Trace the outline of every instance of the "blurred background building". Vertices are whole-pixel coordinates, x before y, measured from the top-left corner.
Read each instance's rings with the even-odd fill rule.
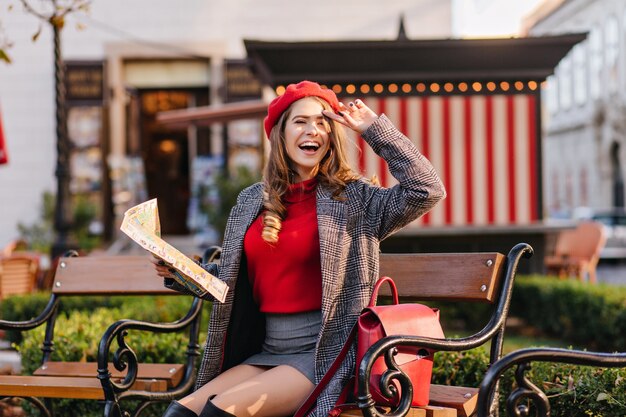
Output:
[[[303,2],[186,1],[184,7],[165,1],[136,0],[132,2],[93,0],[90,12],[71,14],[62,33],[63,55],[66,64],[67,116],[71,147],[72,193],[92,201],[98,211],[91,232],[114,238],[120,217],[127,208],[149,198],[158,198],[163,232],[170,235],[186,235],[201,227],[202,219],[198,215],[198,192],[220,173],[225,161],[230,166],[244,165],[259,173],[264,160],[260,116],[222,123],[163,124],[157,121],[157,115],[206,105],[217,110],[221,105],[270,99],[276,91],[254,75],[245,60],[247,53],[243,40],[303,42],[441,39],[472,37],[509,36],[517,34],[520,15],[531,10],[539,1],[454,0],[444,1],[420,0],[362,1],[355,7],[338,7],[335,1],[321,0],[308,10]],[[0,204],[0,245],[16,238],[16,224],[37,219],[42,191],[54,189],[54,160],[55,153],[52,49],[49,30],[44,29],[36,42],[30,41],[38,26],[36,18],[21,11],[18,2],[12,11],[0,15],[6,33],[15,45],[10,51],[14,63],[0,66],[0,102],[10,163],[0,167],[0,187],[8,204]],[[538,173],[533,172],[527,145],[514,137],[532,138],[533,108],[541,109],[540,103],[506,95],[515,91],[530,93],[529,97],[539,97],[540,82],[519,80],[476,87],[495,94],[489,113],[495,116],[495,133],[504,135],[508,125],[498,121],[518,119],[508,145],[494,144],[494,164],[502,163],[498,151],[517,160],[517,173],[506,176],[481,171],[478,179],[496,187],[493,191],[476,182],[475,211],[467,206],[468,200],[457,197],[467,184],[458,170],[461,153],[454,151],[445,162],[437,137],[445,133],[432,124],[434,164],[445,165],[454,197],[418,225],[457,226],[457,233],[465,226],[531,226],[541,222],[552,209],[551,185],[542,183],[541,163],[537,164]],[[393,93],[385,100],[371,102],[380,111],[386,111],[414,137],[419,134],[416,119],[402,116],[404,106],[415,109],[427,100],[412,98],[405,103]],[[434,122],[444,117],[447,100],[434,99],[427,105]],[[374,160],[367,154],[363,160],[354,159],[366,175],[376,173],[386,181],[385,171],[376,172]],[[451,97],[449,110],[453,115],[464,111],[460,97]],[[478,98],[476,115],[481,115],[491,99]],[[551,172],[550,147],[546,146],[544,172]],[[537,139],[537,156],[541,157],[541,134],[529,141],[529,146]],[[561,33],[587,31],[582,27],[565,28]],[[512,185],[520,195],[500,192]],[[517,142],[521,153],[506,150]],[[484,203],[494,191],[491,209]],[[346,98],[350,93],[343,85],[340,92]],[[553,8],[544,5],[534,15]],[[623,9],[618,26],[623,27]],[[497,233],[510,233],[505,227]]]
[[[156,112],[261,97],[261,87],[238,61],[246,57],[242,38],[297,40],[364,39],[392,39],[396,37],[401,14],[408,36],[444,38],[452,36],[452,7],[450,1],[410,0],[391,0],[382,7],[377,1],[360,1],[357,7],[338,7],[334,1],[323,0],[310,7],[304,2],[187,1],[183,7],[168,1],[139,0],[131,2],[94,0],[88,13],[75,13],[69,16],[62,34],[63,57],[67,65],[68,130],[72,145],[72,193],[86,195],[99,208],[98,221],[94,225],[94,232],[104,232],[127,207],[151,197],[159,198],[163,230],[167,234],[189,233],[193,184],[221,165],[223,152],[222,126],[179,128],[164,127],[154,121]],[[42,191],[55,190],[54,165],[55,158],[54,97],[51,31],[45,26],[37,42],[31,40],[40,25],[36,18],[22,11],[18,1],[10,12],[3,5],[0,17],[7,35],[15,45],[10,51],[13,63],[0,65],[0,100],[10,163],[0,167],[0,185],[5,203],[0,205],[0,246],[17,237],[17,222],[30,222],[38,217]],[[246,149],[238,155],[230,155],[258,170],[260,165],[261,128],[259,119],[232,124],[228,133]],[[248,90],[226,89],[228,76],[238,85],[246,85]]]
[[[545,202],[549,215],[555,217],[585,216],[617,207],[617,215],[624,210],[624,166],[626,155],[626,2],[619,0],[552,0],[542,2],[533,13],[527,16],[524,23],[526,33],[532,36],[551,35],[575,32],[588,32],[587,39],[575,46],[559,64],[554,75],[548,78],[545,90],[544,123],[544,170]]]

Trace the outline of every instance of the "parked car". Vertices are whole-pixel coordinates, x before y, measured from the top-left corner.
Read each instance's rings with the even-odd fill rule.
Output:
[[[579,208],[573,213],[576,220],[591,220],[603,223],[607,239],[606,244],[600,255],[600,259],[622,259],[626,260],[626,209],[622,208],[616,208],[600,210],[600,209]]]

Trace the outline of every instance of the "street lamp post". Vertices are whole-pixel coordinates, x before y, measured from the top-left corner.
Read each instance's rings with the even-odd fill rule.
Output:
[[[86,11],[92,0],[52,0],[40,10],[31,4],[31,0],[20,0],[25,11],[51,26],[53,32],[54,54],[54,68],[57,158],[56,162],[55,175],[57,179],[57,188],[54,221],[55,240],[51,249],[51,254],[53,258],[63,254],[69,249],[77,247],[69,242],[69,232],[72,226],[71,211],[70,178],[71,180],[70,158],[71,146],[68,134],[65,107],[66,92],[65,87],[65,69],[62,58],[61,41],[61,32],[65,23],[66,16],[75,11]],[[39,32],[32,37],[36,40],[39,36]],[[46,6],[49,13],[44,12]]]
[[[57,180],[57,187],[55,213],[54,221],[55,239],[51,251],[52,258],[63,254],[72,247],[69,242],[69,231],[71,227],[71,220],[70,216],[71,210],[70,181],[71,176],[70,161],[70,146],[65,109],[65,68],[62,60],[61,41],[61,27],[52,21],[54,49],[54,73],[55,91],[56,141],[57,155],[55,173]]]

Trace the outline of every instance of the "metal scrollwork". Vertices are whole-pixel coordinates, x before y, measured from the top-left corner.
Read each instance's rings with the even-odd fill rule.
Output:
[[[413,388],[410,379],[397,364],[395,360],[398,351],[395,347],[385,351],[385,362],[388,369],[383,373],[379,384],[381,392],[388,399],[393,400],[400,397],[400,401],[397,407],[391,409],[389,413],[383,415],[390,417],[401,417],[405,415],[411,406],[411,400],[413,397]],[[400,392],[399,393],[394,380],[400,385]]]
[[[394,357],[397,355],[397,348],[384,340],[382,340],[373,345],[370,349],[359,366],[359,377],[357,382],[359,387],[359,393],[364,393],[357,397],[357,404],[362,411],[365,417],[401,417],[407,414],[411,406],[413,395],[413,388],[410,379],[397,364]],[[387,369],[381,376],[379,386],[381,394],[392,402],[399,400],[398,404],[390,408],[388,412],[377,406],[371,395],[369,384],[369,378],[364,378],[364,374],[370,376],[372,367],[377,358],[383,354]],[[400,392],[398,392],[398,384],[400,388]]]
[[[119,392],[129,389],[136,380],[138,369],[138,360],[135,352],[126,344],[125,336],[129,333],[125,330],[118,333],[117,337],[118,348],[114,354],[113,363],[114,367],[119,371],[128,370],[124,379],[121,383],[110,381],[114,389]]]
[[[52,413],[46,406],[43,401],[38,398],[34,397],[21,397],[22,399],[31,403],[39,412],[41,417],[52,417]],[[0,401],[5,400],[3,399],[14,398],[11,396],[0,396]]]
[[[507,410],[507,414],[511,416],[522,417],[529,417],[530,409],[526,404],[521,404],[521,401],[527,399],[531,401],[536,408],[538,416],[548,416],[550,413],[550,408],[549,401],[546,395],[526,377],[525,372],[531,369],[530,363],[522,363],[517,366],[515,373],[515,379],[517,383],[517,388],[511,393],[506,402]]]

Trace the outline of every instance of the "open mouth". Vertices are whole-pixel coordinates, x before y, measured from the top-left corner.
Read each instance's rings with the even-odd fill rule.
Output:
[[[320,148],[320,144],[313,142],[305,142],[301,144],[300,143],[299,148],[302,150],[306,152],[314,152],[316,151]]]

